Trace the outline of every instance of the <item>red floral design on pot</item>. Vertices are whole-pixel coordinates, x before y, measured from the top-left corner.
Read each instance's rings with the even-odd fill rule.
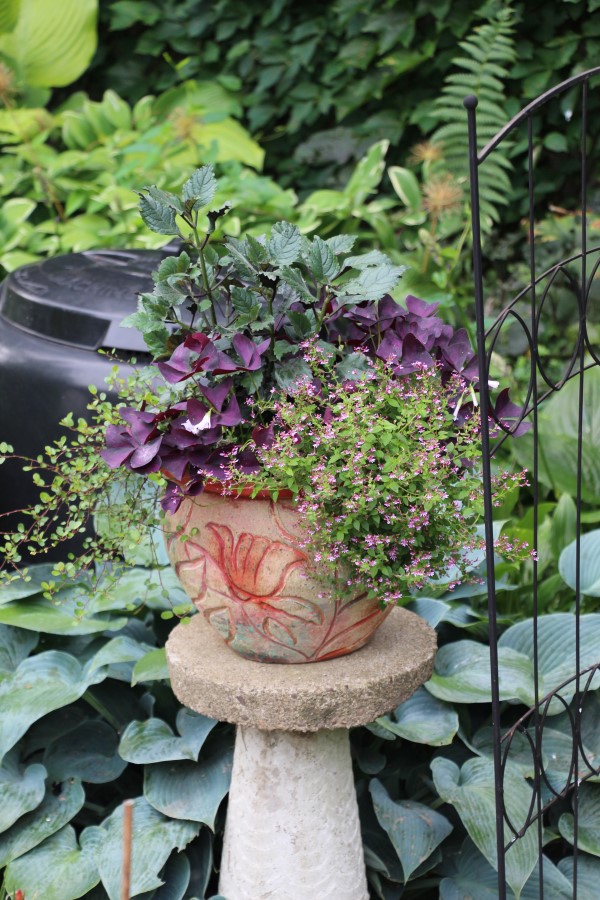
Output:
[[[291,500],[275,502],[264,498],[228,497],[205,490],[199,497],[186,499],[177,512],[168,517],[170,531],[167,537],[168,552],[182,585],[194,603],[234,651],[245,657],[264,662],[298,663],[324,660],[349,653],[364,645],[389,612],[363,592],[350,593],[344,600],[336,597],[303,546],[304,531],[301,518]]]

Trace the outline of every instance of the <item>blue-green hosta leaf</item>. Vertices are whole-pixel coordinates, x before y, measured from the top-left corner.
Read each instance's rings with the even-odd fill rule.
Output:
[[[306,261],[312,273],[318,282],[323,283],[328,283],[338,275],[341,270],[341,266],[332,247],[325,241],[316,235],[312,241],[306,255]]]
[[[151,609],[169,609],[182,603],[188,599],[170,565],[152,569],[135,566],[127,569],[113,582],[95,593],[86,604],[86,615],[104,613],[111,610],[120,610],[139,607],[143,605]]]
[[[39,635],[23,629],[6,625],[0,625],[0,678],[5,674],[11,674],[20,663],[38,645]]]
[[[460,768],[451,760],[439,757],[433,760],[431,765],[435,786],[441,798],[455,808],[472,840],[493,867],[497,868],[495,793],[494,767],[492,761],[480,758],[471,758]],[[537,836],[534,829],[529,829],[510,849],[506,856],[506,874],[508,883],[518,898],[524,885],[532,873],[538,857]],[[508,815],[515,828],[520,828],[525,822],[529,813],[532,789],[516,767],[507,764],[504,774],[504,798]],[[505,824],[505,843],[513,836]]]
[[[127,620],[123,618],[114,618],[93,616],[77,618],[69,609],[67,601],[56,606],[50,601],[36,597],[28,600],[10,602],[0,607],[0,623],[30,630],[38,633],[43,632],[51,634],[68,635],[88,634],[106,631],[107,629],[116,630],[124,626]],[[61,592],[57,596],[60,602]]]
[[[86,664],[86,673],[92,674],[103,667],[126,662],[136,662],[143,658],[153,648],[126,635],[111,638]]]
[[[131,896],[159,888],[163,882],[159,874],[174,849],[182,850],[198,833],[199,825],[195,822],[168,819],[148,804],[142,796],[133,801],[132,819]],[[123,833],[123,806],[119,806],[101,826],[87,829],[82,833],[95,832],[99,845],[96,858],[101,880],[110,900],[120,900],[121,892]]]
[[[372,779],[369,787],[375,812],[379,823],[388,835],[399,857],[406,882],[410,878],[411,874],[428,859],[441,842],[451,833],[453,827],[444,816],[422,804],[408,800],[395,802],[391,800],[384,786],[376,779]]]
[[[9,584],[3,585],[0,589],[0,605],[13,601],[29,597],[42,592],[42,582],[46,582],[52,579],[53,564],[35,564],[28,567],[28,580],[21,578]]]
[[[468,703],[491,702],[491,672],[488,646],[470,640],[462,640],[445,645],[437,651],[434,674],[426,686],[427,690],[437,698],[451,702]],[[523,654],[506,647],[499,652],[500,695],[502,699],[520,699],[529,706],[533,673],[531,660]]]
[[[539,441],[544,450],[539,459],[539,478],[542,483],[554,489],[556,493],[567,493],[575,498],[577,491],[577,467],[579,378],[573,378],[541,405],[538,417]],[[584,500],[596,506],[600,503],[600,369],[594,367],[584,373],[584,404],[582,424],[583,443],[582,450],[582,476],[581,493]],[[531,471],[533,466],[533,436],[525,433],[514,445],[513,450],[519,462]]]
[[[302,245],[302,237],[298,228],[290,223],[283,221],[273,225],[267,245],[268,252],[272,263],[276,266],[291,266],[299,257]]]
[[[74,829],[67,825],[33,849],[9,863],[6,870],[5,885],[11,895],[19,888],[28,900],[75,900],[90,891],[100,880],[95,858],[98,848],[98,837],[91,833],[95,829],[84,829],[78,844]]]
[[[593,784],[583,783],[578,790],[578,818],[577,841],[578,849],[600,858],[600,786]],[[574,815],[565,812],[559,819],[558,827],[562,837],[573,846],[575,842],[574,825]]]
[[[582,852],[577,854],[576,868],[577,866],[577,900],[597,900],[598,896],[598,885],[600,882],[600,860],[593,856],[589,856]],[[574,878],[575,861],[573,857],[565,857],[558,862],[558,867],[561,872],[568,880],[572,885]]]
[[[183,185],[182,194],[185,200],[195,199],[194,209],[198,209],[208,205],[212,200],[216,192],[217,184],[213,169],[211,165],[205,165],[194,172]]]
[[[476,625],[479,620],[478,614],[472,609],[470,605],[428,597],[419,597],[407,604],[407,608],[426,620],[434,628],[446,621],[460,628],[468,628]]]
[[[581,594],[594,597],[600,597],[600,529],[596,529],[581,536],[580,541],[580,562],[579,566],[580,588]],[[577,563],[576,557],[577,551],[577,541],[575,540],[566,546],[560,555],[559,562],[559,572],[566,584],[576,591]]]
[[[537,627],[538,645],[538,667],[540,679],[540,697],[544,696],[576,673],[576,617],[569,613],[554,613],[539,618]],[[600,661],[600,614],[587,614],[580,617],[580,669],[584,669]],[[511,626],[499,639],[499,653],[509,650],[516,651],[526,656],[533,662],[533,620],[526,620]],[[575,681],[560,691],[561,695],[568,704],[574,695],[576,686]],[[563,703],[553,701],[548,710],[552,716],[564,711]],[[534,705],[535,701],[532,681],[526,702],[528,706]],[[600,680],[596,677],[592,686],[600,687]]]
[[[161,876],[165,883],[152,895],[152,900],[182,900],[186,896],[186,892],[190,881],[191,870],[189,861],[185,853],[182,852],[171,855]]]
[[[151,718],[143,722],[132,721],[123,733],[119,747],[122,758],[137,764],[146,764],[188,759],[195,761],[206,738],[217,722],[184,708],[179,711],[176,724],[181,737],[175,736],[167,723],[157,718]]]
[[[44,763],[52,780],[58,783],[70,778],[76,778],[88,783],[99,784],[112,782],[120,776],[127,764],[118,754],[118,737],[114,729],[102,720],[87,720],[49,745],[44,756]]]
[[[459,852],[446,857],[442,869],[444,877],[440,883],[439,894],[441,900],[498,900],[498,874],[468,838]],[[553,863],[543,856],[543,895],[545,900],[572,900],[572,885]],[[521,893],[521,900],[539,900],[541,893],[538,869],[537,864],[531,876],[527,881]],[[507,888],[507,900],[513,900],[515,894]]]
[[[173,819],[181,819],[204,823],[214,831],[214,822],[220,803],[228,792],[231,777],[232,751],[227,751],[222,754],[217,754],[208,760],[199,762],[183,761],[146,766],[144,777],[144,796],[153,807]]]
[[[350,297],[355,304],[364,301],[375,301],[380,299],[394,288],[402,275],[406,270],[407,266],[396,266],[390,263],[386,263],[378,266],[374,266],[363,269],[358,276],[347,281],[337,289],[337,295],[344,299]]]
[[[5,756],[0,766],[0,796],[3,800],[0,804],[0,832],[6,831],[19,818],[39,805],[45,795],[45,780],[47,773],[43,765],[37,764],[26,766],[20,764],[18,751],[16,749]]]
[[[20,817],[11,828],[0,835],[0,868],[42,843],[46,839],[67,825],[83,806],[85,799],[85,794],[80,782],[74,778],[62,783],[58,792],[50,785],[41,803],[32,811]]]
[[[74,702],[87,690],[89,684],[78,661],[69,654],[58,651],[46,651],[21,662],[14,674],[5,677],[0,683],[0,705],[2,712],[0,719],[0,759],[19,739],[33,723],[49,712]]]
[[[423,688],[419,688],[410,698],[397,707],[393,713],[377,718],[376,723],[379,727],[387,730],[394,734],[412,742],[427,744],[431,746],[441,746],[451,743],[458,730],[458,715],[452,706],[434,697]]]
[[[157,680],[168,680],[170,676],[167,664],[165,648],[158,648],[147,653],[137,661],[133,669],[132,678],[131,682],[133,686],[141,682],[145,682]]]

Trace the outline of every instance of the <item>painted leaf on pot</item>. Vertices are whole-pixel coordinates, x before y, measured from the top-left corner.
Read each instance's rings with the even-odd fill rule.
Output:
[[[214,831],[214,824],[218,809],[229,788],[231,778],[232,758],[232,750],[217,754],[208,760],[199,762],[181,761],[146,766],[144,774],[144,796],[153,807],[171,818],[179,820],[183,819],[206,824]]]
[[[493,761],[487,759],[471,758],[460,768],[451,760],[439,757],[432,761],[431,768],[435,785],[440,797],[455,808],[472,840],[491,865],[496,869],[497,857],[495,808],[495,782]],[[506,875],[508,883],[518,898],[524,885],[530,876],[538,859],[537,836],[534,829],[529,829],[513,846],[506,857]],[[529,813],[532,793],[531,787],[516,767],[507,764],[504,777],[504,797],[508,816],[516,829],[523,825]],[[505,824],[505,843],[513,836]]]
[[[5,756],[0,766],[0,796],[3,800],[0,804],[0,832],[5,831],[23,815],[38,806],[45,794],[45,780],[47,773],[44,766],[36,763],[27,766],[20,763],[18,750],[14,749]]]
[[[131,884],[130,892],[132,896],[161,887],[163,881],[159,874],[174,849],[182,850],[198,833],[200,827],[196,822],[170,820],[155,809],[141,796],[134,801],[132,816],[132,839]],[[121,892],[123,829],[123,808],[121,804],[101,826],[85,829],[81,838],[92,831],[98,843],[96,859],[102,882],[110,900],[120,900]]]
[[[6,869],[5,886],[14,897],[15,890],[20,889],[27,900],[75,900],[88,892],[99,882],[100,878],[95,858],[98,848],[98,836],[91,833],[93,829],[85,829],[82,833],[78,844],[75,830],[68,824],[35,848],[11,862]]]
[[[167,723],[157,718],[151,718],[143,722],[134,721],[129,724],[123,733],[119,747],[122,758],[137,764],[147,764],[188,759],[195,761],[206,738],[218,722],[184,708],[178,711],[176,723],[181,736],[175,736]]]
[[[438,846],[452,831],[453,827],[443,815],[422,804],[410,800],[392,801],[383,785],[376,779],[372,779],[369,786],[375,812],[379,823],[388,835],[399,857],[404,874],[404,880],[408,881],[411,876],[431,855]]]
[[[75,779],[70,779],[60,785],[60,790],[55,790],[55,786],[50,785],[42,801],[35,809],[19,818],[12,827],[0,835],[0,868],[5,866],[14,859],[21,856],[40,844],[49,837],[67,825],[83,806],[85,799],[85,794],[80,782]]]

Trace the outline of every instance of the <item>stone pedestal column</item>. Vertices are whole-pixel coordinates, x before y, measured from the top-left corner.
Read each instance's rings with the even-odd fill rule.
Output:
[[[238,724],[219,889],[226,900],[369,900],[349,747],[348,728],[368,723],[402,703],[431,676],[436,645],[436,634],[422,619],[403,609],[394,609],[368,645],[350,655],[323,662],[299,665],[264,664],[246,660],[232,652],[199,614],[188,624],[176,626],[166,645],[173,690],[183,704],[207,716]]]

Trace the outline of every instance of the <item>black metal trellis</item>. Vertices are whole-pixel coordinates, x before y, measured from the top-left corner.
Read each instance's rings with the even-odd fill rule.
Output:
[[[600,753],[591,753],[582,740],[582,709],[589,692],[599,688],[600,661],[581,669],[581,540],[584,383],[586,371],[600,364],[598,348],[594,348],[588,328],[589,299],[595,277],[600,275],[600,246],[588,246],[588,100],[591,83],[600,75],[600,67],[577,75],[538,97],[516,116],[479,152],[477,146],[477,98],[468,96],[464,101],[468,116],[473,239],[473,261],[480,388],[489,614],[498,870],[498,897],[503,900],[507,897],[506,861],[511,849],[531,827],[537,829],[540,900],[544,899],[544,879],[542,863],[544,816],[559,800],[572,796],[574,845],[573,854],[573,898],[577,898],[577,880],[579,784],[600,773]],[[538,411],[543,401],[573,379],[578,378],[576,486],[575,605],[574,653],[572,674],[544,696],[540,696],[538,629],[538,562],[533,560],[532,606],[533,610],[532,655],[536,703],[503,735],[500,720],[501,710],[494,550],[492,484],[492,460],[495,453],[525,419],[531,423],[533,453],[532,482],[534,551],[539,547],[539,454]],[[507,136],[515,133],[525,128],[527,151],[529,278],[488,328],[485,321],[486,304],[479,187],[479,169]],[[541,107],[574,88],[579,92],[578,114],[581,120],[580,155],[580,190],[577,202],[581,206],[580,250],[557,261],[543,272],[537,272],[536,237],[534,213],[536,197],[536,142],[534,138],[534,116]],[[505,326],[516,326],[523,332],[530,364],[529,384],[520,419],[508,428],[495,417],[488,397],[492,355]],[[572,351],[559,378],[554,378],[538,348],[544,310],[550,294],[561,278],[577,300],[577,332]],[[533,792],[528,814],[524,822],[512,822],[505,805],[504,780],[511,750],[521,744],[530,750],[533,766]],[[550,709],[555,713],[558,706],[564,709],[571,734],[570,762],[561,785],[549,776],[543,754],[544,732]],[[522,312],[522,305],[528,301],[528,312]]]

